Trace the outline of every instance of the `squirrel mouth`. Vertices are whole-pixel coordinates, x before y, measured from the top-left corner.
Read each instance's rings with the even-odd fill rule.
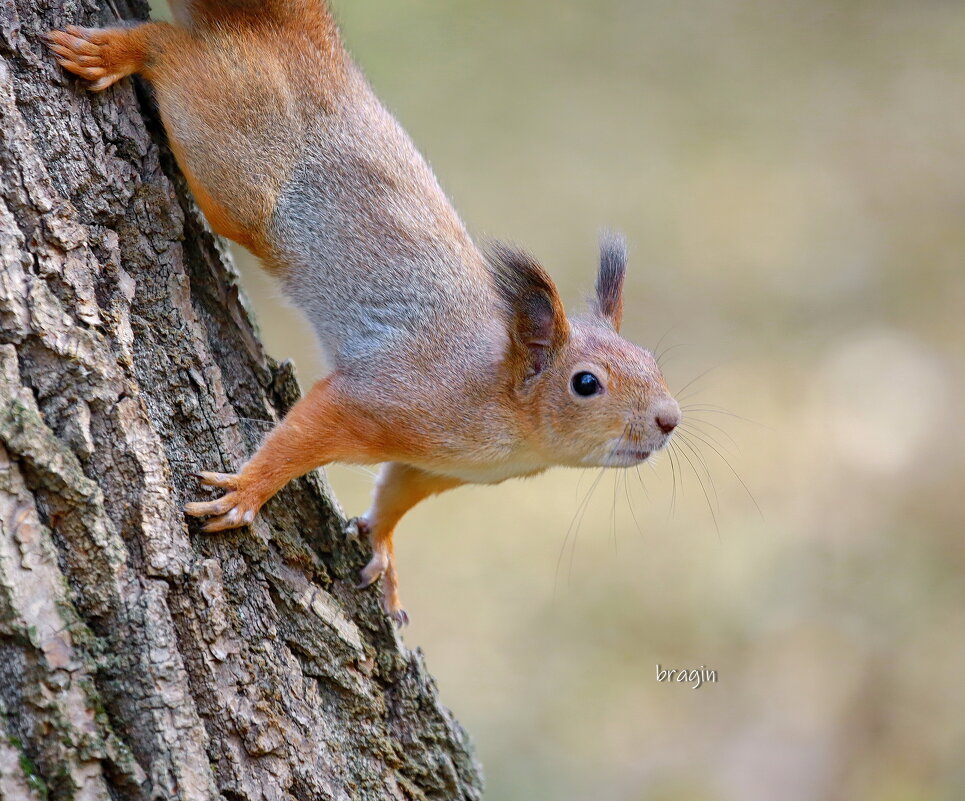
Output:
[[[632,463],[636,463],[643,462],[651,456],[652,451],[640,449],[621,449],[614,453],[611,457],[613,461]]]

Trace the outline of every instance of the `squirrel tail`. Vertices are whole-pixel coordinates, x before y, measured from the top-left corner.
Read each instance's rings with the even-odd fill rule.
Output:
[[[328,6],[327,0],[168,0],[174,19],[183,26],[188,27],[216,25],[231,19],[257,19],[274,18],[281,22],[288,22],[299,19],[320,17],[331,23],[332,19]]]

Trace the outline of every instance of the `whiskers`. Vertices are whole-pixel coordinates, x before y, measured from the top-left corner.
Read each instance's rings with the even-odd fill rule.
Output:
[[[575,513],[565,533],[558,557],[554,577],[554,598],[559,584],[560,570],[569,545],[569,554],[567,572],[567,582],[571,582],[579,532],[595,491],[609,468],[601,466],[590,486],[579,503]],[[628,424],[624,428],[623,432],[608,454],[607,461],[613,458],[627,441],[632,432],[632,425]],[[616,506],[617,496],[615,479],[611,512],[614,550],[617,550],[616,525]],[[627,470],[623,469],[619,471],[626,474]]]
[[[720,423],[724,417],[758,425],[755,421],[734,413],[723,407],[703,402],[684,402],[698,394],[696,385],[710,374],[724,366],[726,362],[714,366],[702,372],[685,384],[676,394],[683,418],[674,433],[670,445],[671,453],[675,452],[680,466],[680,456],[684,457],[700,486],[719,537],[720,533],[719,523],[720,503],[717,487],[710,469],[710,463],[721,462],[734,477],[753,504],[760,518],[764,519],[760,506],[751,490],[731,462],[732,449],[739,451],[739,446],[736,440]],[[712,419],[707,419],[707,415],[717,415],[716,422]],[[695,463],[701,467],[702,473],[697,470]],[[710,459],[704,449],[710,450]]]
[[[760,518],[764,521],[764,515],[754,495],[727,455],[728,449],[724,444],[711,433],[700,427],[703,421],[688,422],[686,416],[677,429],[676,434],[682,441],[700,461],[711,484],[716,498],[716,489],[705,458],[701,448],[706,447],[721,461],[738,482],[747,496],[753,504]],[[714,426],[732,441],[737,448],[736,441],[725,431],[718,426]],[[717,506],[719,513],[719,498]]]
[[[753,506],[757,516],[764,521],[764,514],[753,492],[737,467],[740,443],[733,426],[734,421],[761,424],[721,406],[695,399],[695,389],[701,381],[724,365],[716,365],[687,382],[676,395],[681,406],[682,418],[662,451],[669,468],[661,468],[665,478],[656,484],[660,450],[645,463],[634,464],[629,467],[603,468],[596,471],[588,488],[577,495],[577,506],[564,535],[557,561],[554,579],[554,595],[565,569],[567,583],[572,581],[579,538],[586,515],[606,521],[605,513],[594,499],[606,473],[612,476],[609,517],[610,535],[614,556],[620,556],[620,523],[630,520],[640,536],[644,535],[647,516],[637,511],[641,495],[651,502],[652,489],[666,481],[669,498],[666,521],[676,518],[689,491],[698,514],[705,508],[719,542],[723,537],[722,526],[728,515],[728,498],[733,496],[735,480]],[[627,464],[618,458],[647,442],[647,434],[642,425],[632,424],[626,425],[608,454],[608,459],[615,464]],[[654,476],[642,474],[645,466],[654,471]],[[625,501],[626,511],[620,508]]]
[[[568,583],[572,578],[572,574],[578,534],[591,499],[607,468],[603,467],[598,472],[579,505],[565,533],[558,557],[554,577],[554,598],[559,582],[560,569],[564,559],[568,544],[570,549],[567,577]],[[570,540],[572,534],[572,543]]]
[[[719,537],[720,531],[718,518],[720,513],[720,498],[708,462],[720,461],[736,479],[754,506],[760,518],[764,519],[760,506],[747,484],[732,464],[729,455],[733,455],[731,448],[740,451],[735,438],[719,424],[722,417],[758,425],[762,425],[718,405],[696,401],[699,382],[729,363],[723,362],[703,371],[689,381],[675,393],[683,416],[670,443],[670,453],[676,455],[679,467],[681,455],[685,458],[700,486]],[[709,461],[704,449],[710,449]],[[695,463],[701,466],[702,472],[698,472]],[[707,419],[707,415],[718,415],[713,419]]]
[[[681,456],[686,462],[697,481],[707,505],[719,541],[720,539],[720,529],[718,517],[720,509],[718,492],[711,473],[703,456],[691,442],[683,430],[683,423],[675,431],[675,438],[669,444],[670,451],[676,454],[680,465]],[[703,475],[696,468],[694,458],[703,470]],[[709,494],[704,479],[705,475],[711,489]],[[711,492],[714,500],[711,502]]]

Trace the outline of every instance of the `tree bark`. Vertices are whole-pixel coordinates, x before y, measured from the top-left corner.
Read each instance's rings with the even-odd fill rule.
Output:
[[[353,587],[368,554],[343,537],[341,513],[320,474],[294,482],[267,505],[253,527],[205,536],[181,511],[183,502],[206,495],[189,473],[198,469],[237,470],[265,430],[244,420],[277,421],[299,394],[291,367],[265,355],[227,253],[200,217],[164,141],[147,86],[128,80],[94,96],[52,62],[38,34],[66,24],[105,25],[148,14],[141,0],[0,0],[0,626],[0,797],[7,799],[480,799],[482,777],[467,736],[439,701],[419,651],[408,651],[378,605],[378,591]]]

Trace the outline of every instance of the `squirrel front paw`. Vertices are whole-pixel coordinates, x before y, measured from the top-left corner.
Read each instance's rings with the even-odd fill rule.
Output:
[[[102,91],[121,79],[141,69],[142,55],[138,52],[137,42],[132,40],[129,32],[123,29],[99,29],[76,26],[69,26],[64,30],[54,30],[47,33],[44,38],[59,64],[68,71],[91,82],[89,88],[93,91]]]
[[[251,523],[266,499],[259,493],[245,485],[240,475],[210,472],[203,472],[194,474],[204,485],[217,487],[229,490],[227,494],[213,501],[187,503],[183,509],[187,514],[196,517],[211,517],[203,527],[204,532],[215,532],[240,527]]]

